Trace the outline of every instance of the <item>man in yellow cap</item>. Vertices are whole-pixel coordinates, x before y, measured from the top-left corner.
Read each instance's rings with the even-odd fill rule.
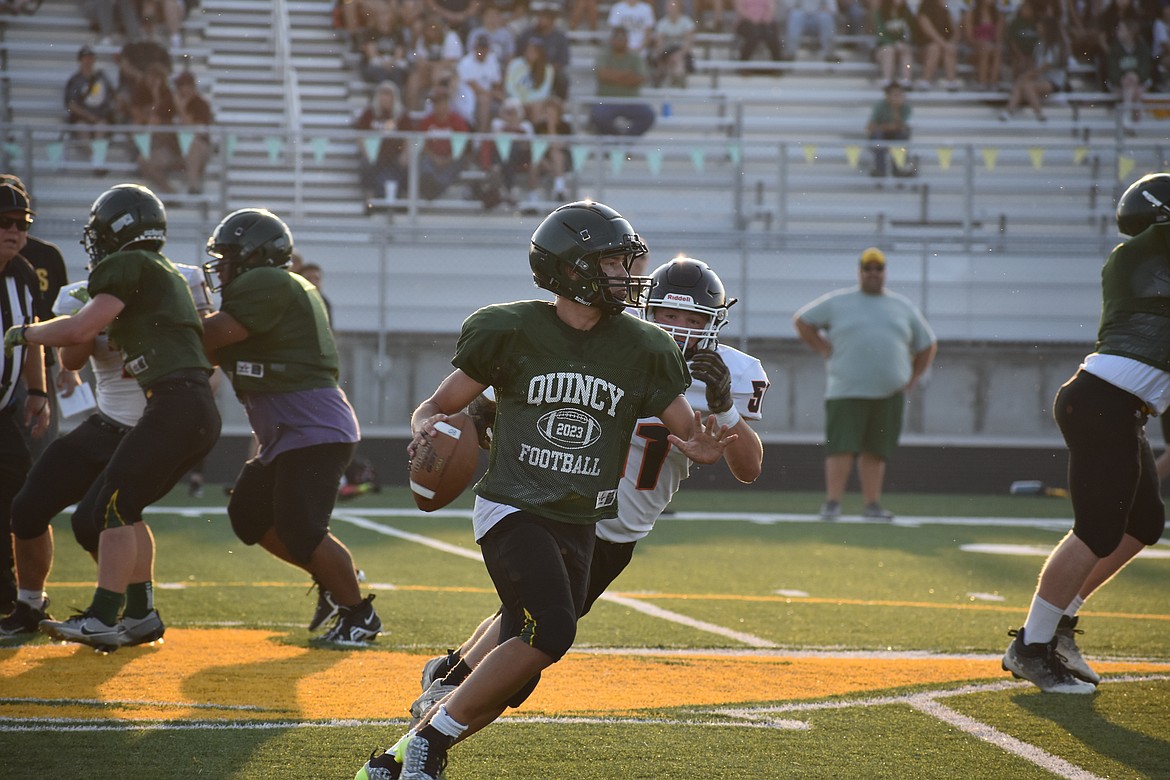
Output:
[[[833,520],[841,515],[841,500],[856,461],[864,504],[861,517],[892,521],[894,514],[882,507],[880,502],[887,460],[897,445],[902,426],[905,393],[913,388],[934,359],[937,346],[933,332],[920,311],[905,296],[885,290],[886,260],[882,250],[872,247],[862,251],[859,263],[859,286],[832,291],[805,305],[794,314],[794,324],[801,339],[827,360],[825,502],[821,510],[822,519]]]

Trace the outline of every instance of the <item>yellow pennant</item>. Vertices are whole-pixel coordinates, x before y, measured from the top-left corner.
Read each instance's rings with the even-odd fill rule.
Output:
[[[984,160],[985,167],[989,170],[994,170],[997,161],[998,153],[998,149],[982,149],[981,153]]]
[[[889,150],[890,154],[896,165],[900,168],[905,167],[907,158],[907,149],[903,147],[896,147]]]
[[[1131,157],[1121,156],[1118,160],[1118,177],[1120,181],[1124,182],[1128,180],[1135,166],[1135,159]]]
[[[816,148],[814,145],[806,144],[803,147],[806,163],[811,164],[814,162],[816,155]]]
[[[1075,147],[1073,154],[1073,160],[1075,164],[1082,164],[1087,156],[1088,148],[1083,146],[1081,147]]]
[[[845,149],[848,165],[854,168],[858,167],[859,163],[861,150],[859,146],[855,145],[848,145]]]
[[[1043,165],[1044,151],[1042,148],[1034,147],[1028,150],[1028,153],[1034,168],[1039,170]]]
[[[944,171],[950,169],[953,156],[953,149],[948,147],[941,147],[937,149],[937,154],[940,167]]]

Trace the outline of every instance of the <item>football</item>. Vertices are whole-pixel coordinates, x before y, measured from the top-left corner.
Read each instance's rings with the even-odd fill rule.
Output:
[[[445,506],[462,494],[473,478],[477,469],[480,451],[474,422],[465,412],[448,416],[448,421],[435,424],[438,434],[434,437],[423,441],[410,461],[409,480],[412,495],[418,508],[426,512],[434,511]]]

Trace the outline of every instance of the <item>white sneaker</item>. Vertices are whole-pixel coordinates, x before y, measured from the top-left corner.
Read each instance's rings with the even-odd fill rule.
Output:
[[[1056,655],[1056,638],[1045,644],[1025,644],[1024,628],[1008,632],[1014,639],[1003,656],[1001,665],[1003,670],[1011,672],[1014,677],[1030,681],[1045,692],[1068,694],[1089,694],[1096,691],[1096,686],[1073,676]]]
[[[458,688],[454,685],[444,685],[441,679],[434,681],[428,689],[424,692],[411,704],[410,711],[412,718],[411,728],[413,729],[432,707]]]
[[[152,608],[148,614],[140,618],[134,618],[123,616],[119,624],[126,636],[125,646],[133,646],[157,642],[162,642],[165,631],[165,626],[156,610]]]
[[[127,634],[120,623],[112,626],[104,623],[90,611],[86,610],[62,621],[42,620],[38,626],[40,631],[56,641],[81,643],[104,651],[109,652],[127,644]]]
[[[1076,628],[1079,617],[1061,616],[1061,618],[1055,633],[1056,641],[1056,655],[1064,667],[1075,677],[1083,681],[1096,685],[1100,683],[1101,676],[1092,669],[1084,658],[1075,640],[1075,635],[1084,631]]]

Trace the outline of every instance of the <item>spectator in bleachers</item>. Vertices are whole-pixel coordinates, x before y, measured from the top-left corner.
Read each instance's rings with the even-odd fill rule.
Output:
[[[908,90],[912,85],[912,42],[915,19],[905,0],[875,0],[874,23],[875,45],[875,56],[882,81],[887,84],[896,81]]]
[[[540,104],[533,124],[536,135],[550,136],[548,149],[538,162],[539,172],[552,180],[552,199],[561,204],[568,200],[565,176],[570,167],[569,151],[565,142],[561,140],[552,140],[553,138],[572,135],[572,127],[565,121],[563,102],[554,94]]]
[[[1096,30],[1099,37],[1099,49],[1105,59],[1114,42],[1117,25],[1123,21],[1129,21],[1135,24],[1140,36],[1149,44],[1151,40],[1153,21],[1156,16],[1143,0],[1108,0],[1096,18]]]
[[[67,111],[67,122],[71,124],[82,124],[98,126],[110,124],[114,120],[115,104],[114,87],[103,71],[96,67],[96,54],[87,44],[78,51],[78,69],[67,81],[64,91],[64,104]],[[76,136],[84,140],[105,136],[103,131],[96,129],[77,131]]]
[[[735,14],[735,34],[740,44],[739,59],[743,61],[750,60],[761,43],[766,46],[773,61],[780,61],[784,55],[777,18],[777,0],[733,0],[733,7]]]
[[[521,103],[530,117],[536,112],[538,105],[552,95],[555,78],[555,70],[547,58],[543,39],[530,36],[524,50],[509,63],[505,76],[505,96],[517,98]]]
[[[26,15],[31,15],[38,11],[44,0],[3,0],[0,4],[0,14],[15,15],[21,14]]]
[[[168,42],[171,48],[176,48],[182,46],[181,31],[181,26],[186,14],[186,8],[182,0],[139,0],[138,7],[140,21],[145,34]]]
[[[519,55],[524,54],[529,40],[536,37],[542,41],[547,61],[554,68],[553,92],[563,100],[568,98],[570,82],[568,72],[570,61],[570,43],[568,37],[557,25],[557,16],[559,7],[554,0],[538,0],[532,3],[531,8],[535,15],[532,25],[517,35],[515,52]]]
[[[600,49],[595,59],[596,91],[599,101],[591,109],[590,120],[595,132],[604,135],[642,135],[648,131],[655,121],[656,113],[650,105],[634,100],[640,96],[642,87],[647,79],[647,66],[644,58],[629,48],[627,31],[620,26],[611,29],[608,45]],[[605,98],[618,98],[611,102]]]
[[[431,93],[429,110],[417,123],[417,129],[427,135],[419,160],[419,193],[424,199],[433,200],[443,195],[459,178],[463,170],[465,156],[462,152],[456,157],[451,137],[452,133],[469,133],[470,128],[466,121],[457,113],[451,109],[449,86],[440,83]]]
[[[872,14],[868,4],[868,0],[837,0],[838,10],[837,25],[840,33],[856,36],[872,34],[871,26]]]
[[[410,72],[410,63],[406,55],[409,47],[403,35],[404,30],[396,27],[390,34],[382,35],[372,33],[363,33],[364,39],[359,43],[358,48],[360,57],[359,72],[363,81],[373,84],[388,80],[395,82],[401,88],[405,88]]]
[[[464,47],[458,34],[449,28],[442,18],[435,16],[422,16],[415,21],[412,28],[413,49],[408,55],[411,67],[408,79],[406,96],[409,109],[414,110],[421,107],[423,97],[442,82],[450,82],[455,76],[457,64],[464,54]]]
[[[997,0],[973,0],[963,15],[962,27],[966,42],[970,49],[975,78],[975,84],[978,89],[988,91],[996,89],[999,84],[1001,73],[1002,54],[1004,43],[1004,21],[999,9]]]
[[[1141,120],[1144,91],[1149,88],[1153,73],[1153,61],[1149,47],[1133,21],[1125,20],[1118,23],[1108,54],[1108,82],[1110,89],[1120,97],[1124,120],[1129,126]]]
[[[378,37],[391,35],[399,25],[397,18],[398,4],[393,0],[340,0],[337,8],[340,24],[345,31],[354,49],[359,49],[362,42],[373,36]]]
[[[789,56],[794,59],[797,57],[802,39],[805,35],[815,35],[819,47],[818,58],[827,61],[832,59],[834,55],[836,28],[836,19],[838,12],[837,0],[789,0],[786,29],[785,48]]]
[[[887,83],[884,89],[884,98],[873,105],[866,127],[867,139],[876,141],[908,140],[911,136],[911,128],[909,122],[912,110],[907,100],[904,88],[897,82],[892,81]],[[910,167],[902,168],[895,164],[891,165],[888,143],[881,143],[872,147],[873,165],[870,176],[877,177],[912,175]]]
[[[516,98],[508,98],[502,105],[498,116],[491,119],[490,130],[493,137],[484,140],[480,146],[481,165],[488,174],[489,186],[497,191],[484,195],[492,200],[484,204],[491,207],[501,200],[513,207],[520,202],[518,188],[523,180],[527,193],[524,202],[526,210],[538,208],[539,196],[537,189],[538,175],[536,167],[532,165],[532,147],[531,142],[534,137],[534,127],[526,117],[524,108]],[[512,136],[506,159],[502,156],[494,136],[507,135]]]
[[[119,122],[133,122],[133,111],[134,92],[144,79],[147,70],[153,66],[162,67],[169,76],[172,65],[170,54],[161,44],[151,40],[145,39],[126,43],[115,57],[115,61],[118,66],[118,82],[116,92],[116,112]]]
[[[487,130],[493,117],[504,99],[503,74],[502,68],[492,49],[490,39],[486,33],[478,33],[472,37],[469,53],[460,59],[456,71],[455,89],[453,95],[453,108],[466,119],[473,129],[482,132]]]
[[[480,0],[425,0],[426,13],[441,18],[451,30],[457,33],[462,41],[467,41],[471,29],[477,25],[481,8]]]
[[[1006,48],[1013,85],[1028,71],[1035,67],[1034,51],[1040,36],[1036,4],[1034,0],[1022,0],[1007,25],[1006,36]]]
[[[626,29],[630,51],[643,54],[647,51],[656,19],[653,5],[645,0],[617,0],[611,5],[607,20],[607,26],[611,28],[620,27]]]
[[[469,37],[469,41],[482,34],[487,36],[491,44],[491,51],[501,65],[508,63],[516,54],[516,38],[512,31],[505,25],[501,9],[493,3],[489,3],[482,9],[481,24],[472,31]]]
[[[1155,22],[1153,28],[1153,38],[1152,55],[1154,63],[1154,88],[1162,92],[1170,90],[1170,1],[1161,6],[1161,15]]]
[[[696,25],[692,18],[683,13],[683,0],[666,0],[665,13],[656,23],[652,34],[651,61],[653,68],[653,82],[656,87],[665,84],[679,88],[686,87],[686,75],[694,71],[693,56],[691,52]]]
[[[175,80],[175,122],[181,125],[204,128],[209,127],[213,122],[213,114],[209,101],[198,92],[194,74],[190,71],[182,71]],[[180,152],[182,156],[182,163],[188,194],[201,194],[204,189],[205,172],[212,155],[213,147],[210,133],[206,130],[201,130],[192,134],[188,140],[183,134],[179,138]],[[187,149],[182,149],[184,142],[188,142]]]
[[[175,98],[168,84],[168,70],[160,63],[152,63],[134,89],[131,101],[131,116],[133,124],[153,127],[170,126],[174,123],[176,111]],[[169,180],[169,173],[181,167],[182,157],[175,132],[150,132],[149,137],[149,150],[139,150],[138,167],[140,175],[150,184],[151,188],[163,193],[173,193],[174,189]]]
[[[1061,25],[1069,46],[1070,53],[1081,63],[1095,65],[1103,55],[1099,48],[1100,42],[1096,27],[1098,4],[1097,0],[1061,0]]]
[[[1056,18],[1047,16],[1039,22],[1040,37],[1033,49],[1031,66],[1020,70],[1014,80],[1006,109],[1000,115],[1001,120],[1007,121],[1024,102],[1032,109],[1037,120],[1042,122],[1046,121],[1042,106],[1048,96],[1067,87],[1067,67],[1069,56],[1067,45]]]
[[[960,40],[959,24],[947,6],[946,0],[921,0],[916,17],[916,28],[922,67],[921,79],[918,83],[918,89],[929,90],[934,86],[935,79],[940,63],[943,70],[944,88],[953,91],[958,89],[957,69]]]
[[[81,0],[82,12],[99,37],[97,44],[102,45],[111,45],[122,34],[126,40],[134,40],[140,37],[141,25],[135,0]]]
[[[579,30],[583,28],[594,31],[598,30],[598,0],[566,0],[571,6],[571,14],[568,26],[573,30]]]
[[[365,142],[359,141],[359,167],[364,197],[367,201],[383,197],[393,201],[398,194],[406,192],[408,162],[408,151],[407,140],[402,137],[383,136],[378,146],[376,154],[372,160],[367,156]],[[406,132],[412,128],[398,85],[388,80],[377,86],[368,106],[356,117],[353,126],[357,130],[389,133]]]

